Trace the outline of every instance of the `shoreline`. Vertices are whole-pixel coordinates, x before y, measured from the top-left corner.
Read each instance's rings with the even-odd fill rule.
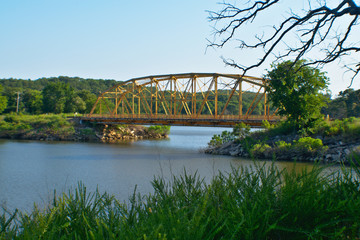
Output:
[[[360,138],[356,138],[348,139],[340,136],[326,137],[317,136],[313,139],[320,139],[324,144],[322,148],[310,150],[302,148],[292,148],[284,146],[278,146],[277,142],[282,141],[286,144],[299,140],[300,136],[296,135],[290,136],[276,136],[267,140],[261,139],[262,143],[257,145],[260,146],[258,150],[249,150],[249,146],[246,146],[246,143],[237,140],[226,142],[217,147],[209,146],[203,151],[207,154],[220,155],[225,155],[250,159],[274,160],[292,162],[296,161],[299,162],[306,162],[313,163],[318,162],[322,164],[333,164],[342,165],[340,164],[350,165],[353,158],[359,156],[360,144]],[[250,136],[251,141],[257,141],[256,137]]]
[[[44,119],[38,118],[39,123],[31,120],[29,124],[19,121],[11,122],[12,126],[7,129],[0,129],[0,139],[26,140],[45,141],[58,141],[81,142],[108,143],[112,143],[134,141],[145,139],[164,139],[168,138],[168,131],[165,126],[157,127],[148,127],[136,125],[107,125],[82,123],[76,118],[65,119],[60,117],[54,120],[45,122]],[[58,121],[64,121],[61,123]]]

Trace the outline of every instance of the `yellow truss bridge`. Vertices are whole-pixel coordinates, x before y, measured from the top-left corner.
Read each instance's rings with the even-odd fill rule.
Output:
[[[235,74],[203,73],[187,73],[185,74],[157,75],[131,79],[120,83],[110,88],[99,95],[90,113],[84,116],[82,120],[108,124],[140,124],[163,125],[204,126],[222,126],[231,127],[238,123],[243,122],[254,127],[259,127],[264,119],[274,123],[280,119],[269,105],[267,100],[266,85],[268,80],[254,77]]]

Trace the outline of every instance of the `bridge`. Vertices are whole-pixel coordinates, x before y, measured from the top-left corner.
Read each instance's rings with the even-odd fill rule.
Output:
[[[267,99],[266,84],[268,80],[254,77],[235,74],[203,73],[186,73],[182,74],[158,75],[129,79],[116,85],[101,93],[98,97],[90,113],[82,117],[82,121],[88,121],[107,124],[139,124],[162,125],[205,126],[218,126],[231,127],[238,123],[243,122],[254,127],[260,127],[264,119],[270,122],[279,121],[279,117],[275,115],[276,110],[270,107]]]

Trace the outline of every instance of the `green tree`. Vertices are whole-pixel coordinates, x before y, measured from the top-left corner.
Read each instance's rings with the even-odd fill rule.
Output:
[[[295,63],[291,61],[287,61],[277,64],[272,65],[272,70],[267,73],[265,77],[270,80],[267,87],[267,91],[269,92],[269,99],[273,104],[273,106],[279,108],[278,113],[283,116],[287,117],[289,121],[293,121],[299,127],[310,127],[310,124],[321,117],[321,108],[325,106],[327,102],[327,98],[322,93],[322,91],[327,90],[328,83],[328,79],[325,74],[318,69],[308,66],[304,66],[305,61],[302,60]]]
[[[346,91],[342,91],[339,93],[340,99],[341,99],[345,102],[346,108],[346,117],[359,117],[360,115],[360,90],[355,90],[351,88],[349,89],[344,90]]]
[[[66,99],[65,92],[65,88],[68,86],[64,83],[50,83],[42,90],[43,100],[43,111],[46,113],[63,113],[65,108]]]
[[[323,108],[322,113],[329,116],[330,118],[341,119],[346,118],[347,116],[347,107],[345,101],[341,97],[337,97],[329,102],[328,106],[325,108]]]
[[[7,105],[7,98],[4,96],[0,95],[0,113],[1,113],[6,109]],[[3,89],[2,85],[0,85],[0,93],[2,93]]]
[[[37,90],[34,90],[28,89],[23,93],[22,100],[25,106],[26,112],[33,114],[38,114],[42,113],[43,101],[41,91]]]
[[[97,96],[89,91],[90,90],[82,90],[77,93],[80,98],[85,102],[85,109],[82,111],[79,110],[80,113],[90,113],[91,110],[93,106],[97,99]]]

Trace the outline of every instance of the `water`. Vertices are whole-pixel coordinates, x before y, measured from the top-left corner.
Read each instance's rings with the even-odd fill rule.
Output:
[[[219,172],[230,172],[232,166],[251,165],[253,161],[232,157],[207,155],[202,153],[198,150],[206,146],[213,134],[218,134],[227,129],[221,128],[191,127],[172,127],[169,140],[147,140],[124,144],[79,143],[69,142],[49,142],[0,140],[0,206],[5,204],[8,209],[18,208],[27,211],[31,210],[34,203],[43,206],[50,202],[53,191],[56,189],[57,193],[65,192],[74,187],[81,181],[92,191],[98,187],[101,192],[106,191],[114,195],[121,201],[126,201],[133,192],[135,185],[140,193],[152,192],[151,181],[155,175],[170,179],[172,175],[180,175],[184,170],[192,174],[197,172],[208,180]],[[293,165],[285,162],[280,162],[276,164],[282,168]],[[311,166],[311,164],[298,164],[298,167]]]

